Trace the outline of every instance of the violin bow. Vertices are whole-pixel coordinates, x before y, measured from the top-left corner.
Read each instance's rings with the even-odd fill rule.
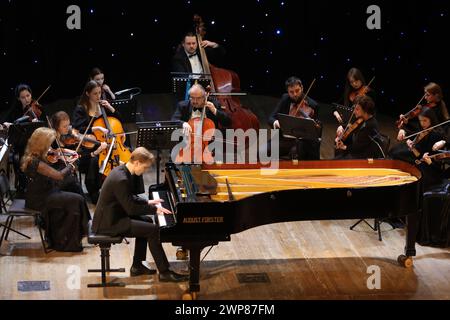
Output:
[[[76,152],[78,153],[78,151],[85,137],[86,137],[87,133],[91,126],[93,122],[94,118],[95,117],[91,117],[91,119],[81,139],[80,140],[80,141],[75,151]]]
[[[36,102],[40,102],[39,101],[46,93],[51,87],[51,85],[49,85],[39,97],[40,98],[36,99]]]
[[[425,93],[416,105],[415,107],[414,107],[405,114],[404,117],[416,109],[420,104],[425,97],[426,95],[426,93]]]
[[[448,121],[445,121],[441,123],[426,129],[420,131],[416,133],[410,135],[406,137],[401,141],[403,141],[412,137],[420,134],[424,132],[433,130],[434,129],[450,122],[450,120],[446,120]]]
[[[55,141],[57,142],[58,148],[63,158],[63,160],[66,166],[67,166],[67,162],[68,163],[64,153],[61,146],[60,142],[57,136],[56,137]],[[52,125],[48,116],[46,116],[47,121],[50,128],[51,129],[55,130],[54,129]]]

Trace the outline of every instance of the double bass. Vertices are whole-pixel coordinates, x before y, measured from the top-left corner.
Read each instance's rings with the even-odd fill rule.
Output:
[[[201,45],[203,38],[206,33],[205,30],[204,23],[199,15],[194,15],[194,21],[196,28],[196,33],[198,44],[198,48],[204,72],[211,75],[211,95],[215,95],[217,92],[217,100],[224,110],[231,117],[231,125],[232,129],[242,129],[246,131],[249,129],[259,130],[260,127],[258,119],[255,114],[248,109],[242,106],[239,99],[234,93],[240,93],[240,80],[238,74],[230,70],[216,67],[210,64],[207,58],[205,50]]]

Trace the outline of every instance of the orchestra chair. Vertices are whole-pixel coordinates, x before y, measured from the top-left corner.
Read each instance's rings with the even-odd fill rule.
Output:
[[[101,272],[101,283],[91,284],[86,285],[88,288],[111,287],[125,287],[125,283],[119,282],[106,282],[106,273],[113,272],[125,272],[125,268],[113,269],[110,268],[110,249],[113,244],[121,244],[125,237],[119,236],[112,236],[97,234],[93,233],[92,228],[92,223],[93,222],[89,221],[88,228],[89,228],[88,239],[89,244],[97,245],[100,247],[101,269],[89,269],[88,272]]]
[[[11,228],[13,221],[14,217],[34,217],[35,224],[38,229],[43,249],[46,254],[52,250],[47,250],[47,247],[44,238],[39,221],[40,221],[42,217],[40,211],[29,209],[25,207],[25,199],[21,199],[13,198],[12,193],[10,189],[10,185],[9,180],[4,172],[0,172],[0,197],[1,215],[6,215],[7,217],[5,224],[0,224],[0,226],[3,226],[3,230],[0,239],[0,248],[3,240],[8,240],[9,232],[12,231],[28,239],[32,239],[30,237],[18,231]],[[6,206],[10,203],[9,207]]]
[[[380,153],[379,157],[382,159],[386,159],[386,156],[388,152],[390,145],[390,137],[379,132],[376,136],[372,137],[370,137],[373,143],[374,142],[375,143],[380,151]],[[364,219],[360,219],[354,224],[350,227],[350,230],[352,230],[358,225],[362,222],[363,222],[369,226],[373,231],[377,231],[378,233],[378,237],[379,241],[382,241],[381,229],[380,226],[384,219],[380,219],[376,218],[375,217],[373,226]]]

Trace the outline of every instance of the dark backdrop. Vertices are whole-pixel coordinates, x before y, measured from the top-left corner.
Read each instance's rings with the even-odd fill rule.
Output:
[[[382,111],[394,114],[412,108],[422,94],[422,88],[429,81],[439,82],[448,95],[448,52],[445,33],[449,28],[449,1],[423,1],[419,3],[408,1],[268,1],[264,0],[232,1],[147,1],[75,1],[33,1],[1,0],[1,19],[1,109],[5,108],[12,99],[12,89],[20,82],[30,83],[36,96],[50,84],[54,85],[42,102],[49,102],[64,98],[72,98],[80,94],[90,69],[96,65],[105,70],[107,81],[114,91],[139,85],[145,94],[170,92],[170,59],[184,32],[192,28],[192,15],[199,12],[207,24],[206,38],[223,44],[228,52],[223,67],[235,70],[240,75],[242,90],[255,94],[279,96],[284,90],[283,82],[290,75],[299,75],[307,86],[315,76],[319,80],[311,93],[312,97],[325,102],[334,102],[340,99],[347,70],[354,66],[361,68],[368,79],[376,75],[374,86],[379,95],[378,107]],[[81,30],[71,31],[66,28],[66,8],[73,3],[79,5],[82,11]],[[367,8],[371,3],[381,6],[382,30],[368,30],[366,26]]]

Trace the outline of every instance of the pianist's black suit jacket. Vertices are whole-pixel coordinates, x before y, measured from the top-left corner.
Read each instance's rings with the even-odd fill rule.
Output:
[[[92,228],[93,232],[101,234],[116,236],[125,234],[129,231],[131,223],[131,219],[139,219],[139,216],[146,215],[152,215],[156,213],[156,207],[148,205],[148,201],[133,194],[133,186],[131,174],[124,164],[112,170],[104,182],[101,191],[97,204],[94,215]]]

